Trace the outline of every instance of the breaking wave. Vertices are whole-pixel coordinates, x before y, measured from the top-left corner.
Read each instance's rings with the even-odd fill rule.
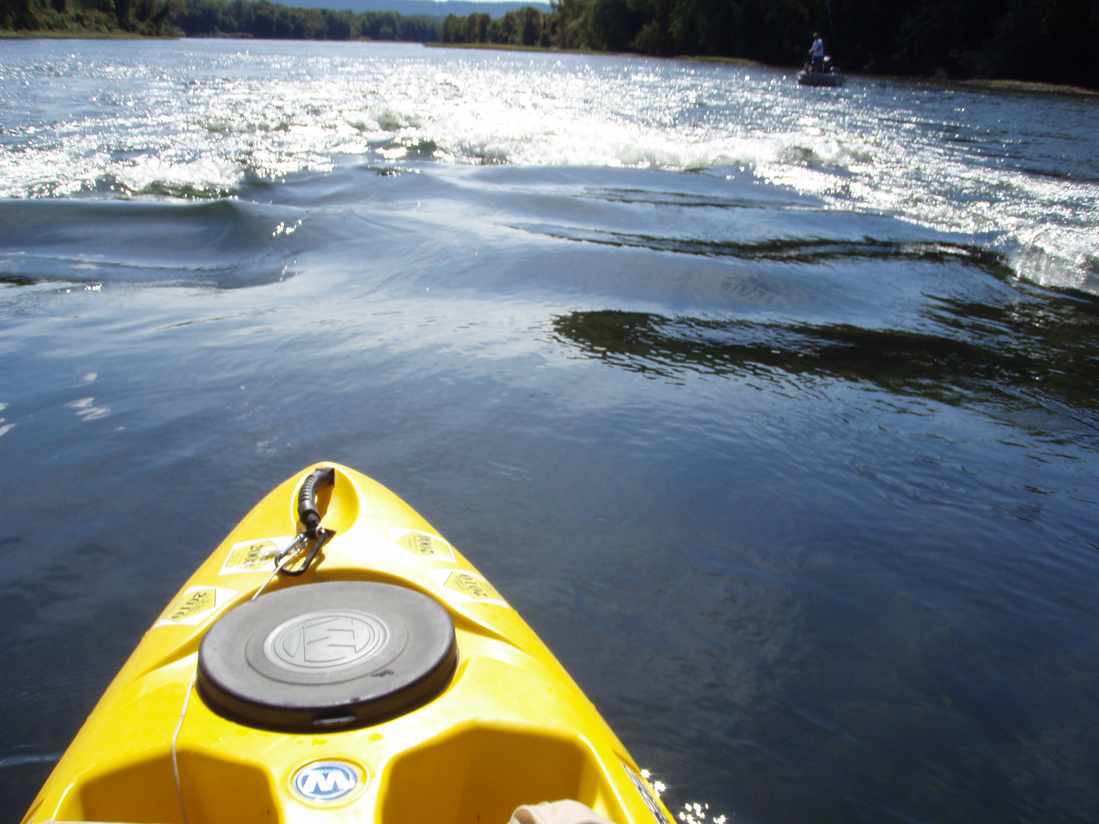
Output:
[[[234,288],[283,280],[292,273],[291,263],[300,240],[302,221],[293,210],[230,200],[202,201],[127,201],[100,199],[0,201],[0,280],[10,285],[28,285],[42,281],[106,284],[118,283],[179,284]]]

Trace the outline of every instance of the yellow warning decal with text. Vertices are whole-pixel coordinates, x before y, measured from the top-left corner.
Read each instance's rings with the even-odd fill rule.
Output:
[[[273,570],[273,558],[293,541],[293,537],[278,537],[274,538],[262,538],[236,544],[231,547],[223,564],[221,571],[221,575],[252,573]]]
[[[392,529],[390,538],[407,551],[421,557],[427,557],[438,559],[454,560],[455,556],[453,547],[445,540],[435,535],[423,531],[402,529]]]
[[[445,586],[471,598],[479,600],[494,600],[503,602],[503,598],[487,580],[476,574],[463,571],[456,571],[449,574],[445,583]]]
[[[202,622],[221,605],[227,602],[235,592],[231,590],[207,586],[197,586],[188,588],[177,596],[168,606],[154,626],[175,625],[196,625]]]

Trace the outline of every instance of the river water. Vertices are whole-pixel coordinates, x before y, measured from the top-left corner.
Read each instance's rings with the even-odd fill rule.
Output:
[[[0,687],[0,811],[16,819],[110,678],[172,593],[264,491],[313,460],[338,459],[382,480],[423,513],[480,567],[557,653],[678,809],[689,800],[738,822],[1096,821],[1099,805],[1099,103],[1083,98],[1001,93],[855,77],[842,89],[801,89],[792,72],[678,61],[465,51],[378,44],[6,41],[0,43],[0,604],[8,662]]]

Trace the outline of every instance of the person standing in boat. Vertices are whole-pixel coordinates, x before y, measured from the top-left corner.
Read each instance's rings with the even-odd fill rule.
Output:
[[[823,41],[819,33],[814,32],[812,45],[809,51],[810,65],[811,70],[816,71],[822,71],[825,54],[825,49]]]

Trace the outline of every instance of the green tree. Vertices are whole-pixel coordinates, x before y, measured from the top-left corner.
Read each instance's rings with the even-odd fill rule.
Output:
[[[464,34],[465,42],[480,43],[487,42],[489,28],[491,20],[490,16],[485,13],[472,13],[466,18],[464,30]]]
[[[599,50],[624,51],[629,47],[639,32],[644,22],[636,9],[630,4],[629,0],[591,0],[589,8],[587,30],[588,46]]]
[[[543,26],[541,13],[529,6],[518,12],[518,36],[520,44],[528,46],[537,45],[541,39]]]
[[[451,43],[466,42],[465,34],[466,26],[461,18],[456,15],[451,14],[446,17],[443,23],[442,30],[442,42]]]

